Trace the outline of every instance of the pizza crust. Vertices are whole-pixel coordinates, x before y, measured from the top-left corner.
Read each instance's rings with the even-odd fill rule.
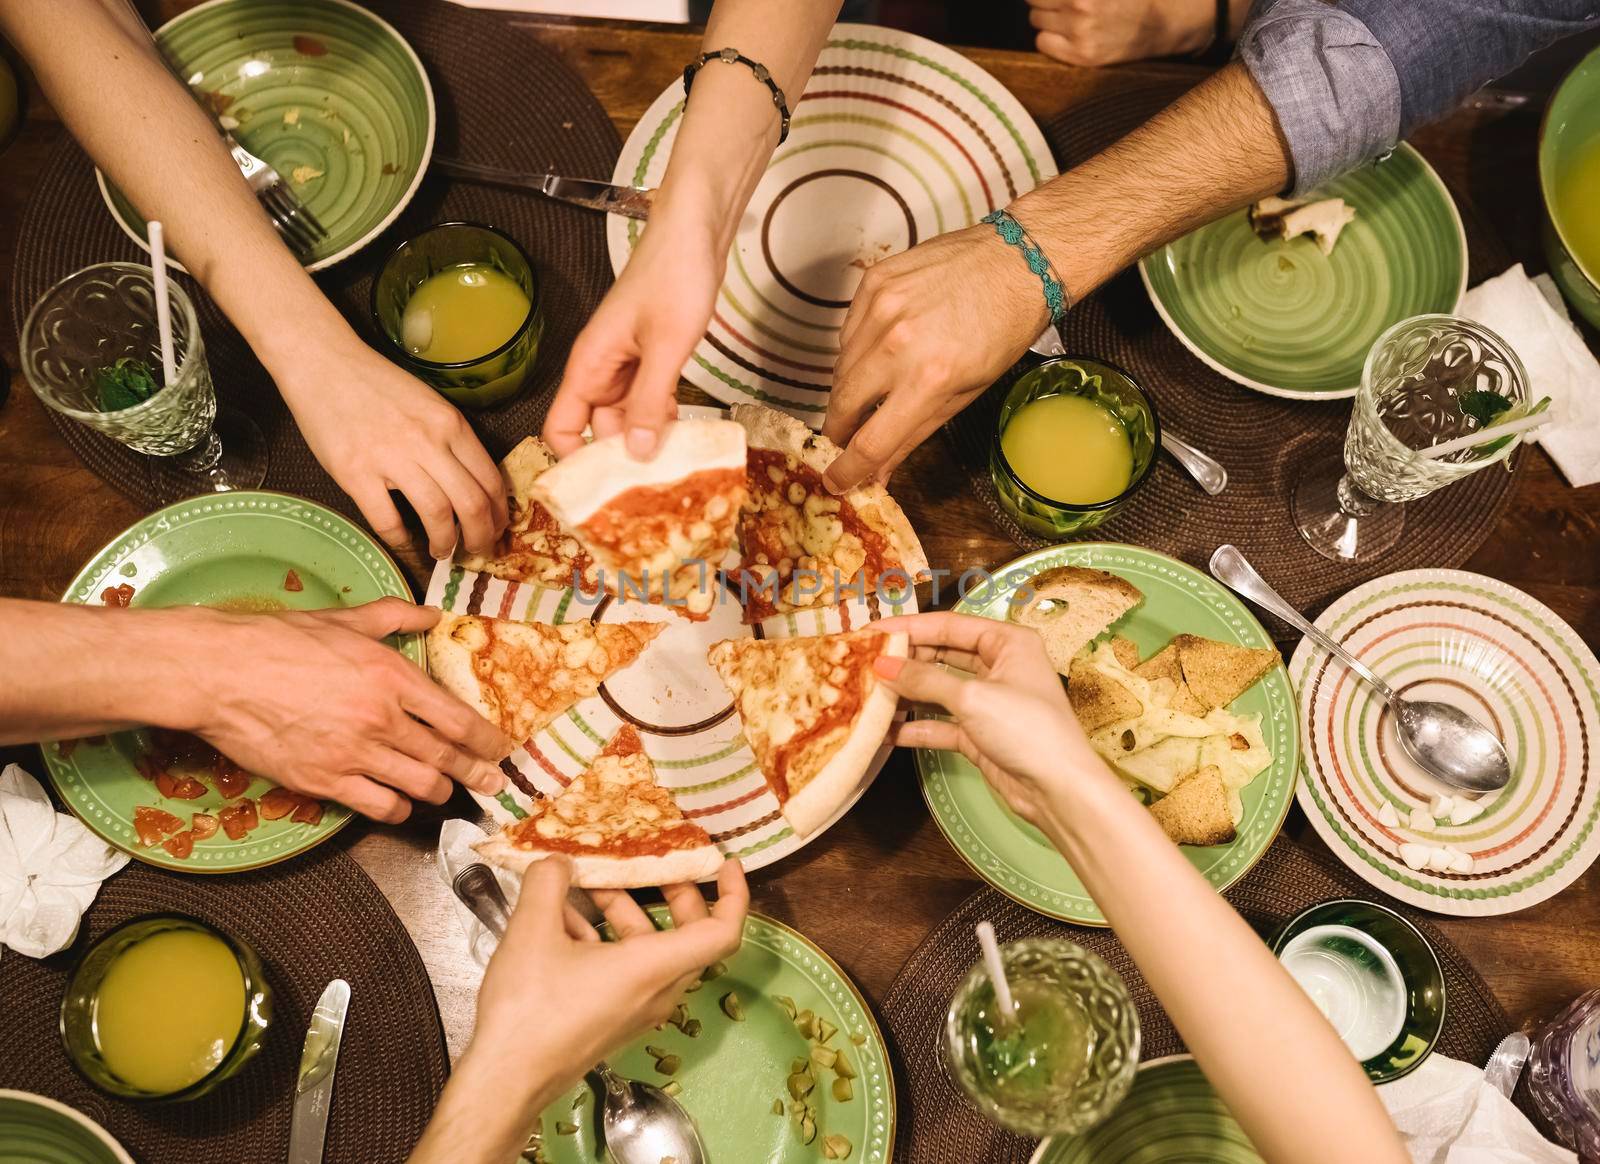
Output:
[[[496,711],[483,696],[480,683],[473,670],[471,649],[453,639],[451,632],[465,617],[442,611],[438,621],[426,634],[426,649],[430,676],[446,691],[462,701],[491,723],[496,721]]]
[[[622,433],[590,442],[543,472],[533,485],[533,494],[567,527],[576,528],[617,497],[635,487],[668,485],[698,471],[745,467],[746,447],[745,430],[729,420],[687,420],[672,422],[665,431],[656,456],[648,461],[635,460],[627,451]]]
[[[759,404],[734,404],[729,415],[745,430],[749,446],[775,450],[794,456],[818,474],[822,474],[842,450],[824,435],[814,432],[800,420],[786,413]],[[929,564],[913,528],[901,509],[882,485],[874,483],[855,486],[840,497],[887,538],[892,553],[912,583],[929,578]]]
[[[875,682],[843,743],[814,778],[782,806],[783,814],[797,834],[803,839],[821,828],[846,804],[859,788],[891,727],[898,704],[898,695],[883,682]],[[909,638],[906,632],[889,633],[881,656],[906,657],[909,652]]]
[[[566,854],[573,865],[572,885],[585,889],[608,888],[637,888],[707,880],[715,877],[724,860],[722,852],[712,843],[692,849],[676,850],[667,854],[630,857],[614,857],[601,854]],[[489,863],[522,874],[535,863],[557,854],[547,850],[533,850],[516,847],[501,833],[472,845]]]
[[[581,570],[587,587],[594,586],[594,568],[569,530],[529,531],[531,508],[546,509],[533,495],[533,487],[540,476],[557,462],[552,450],[536,435],[524,438],[499,464],[510,504],[512,524],[492,554],[459,553],[455,560],[462,568],[510,581],[526,582],[535,581],[548,586],[570,587]],[[534,540],[534,545],[518,544],[519,539]]]

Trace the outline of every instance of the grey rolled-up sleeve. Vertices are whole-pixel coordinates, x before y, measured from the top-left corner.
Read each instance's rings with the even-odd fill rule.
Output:
[[[1272,107],[1291,154],[1294,192],[1305,193],[1393,147],[1399,139],[1402,121],[1401,83],[1389,54],[1361,19],[1322,0],[1271,0],[1258,4],[1238,43],[1238,55]]]
[[[1472,91],[1514,69],[1533,52],[1562,37],[1600,25],[1599,0],[1258,0],[1239,42],[1238,55],[1273,108],[1290,151],[1296,193],[1304,193],[1390,149],[1414,129],[1451,111]]]

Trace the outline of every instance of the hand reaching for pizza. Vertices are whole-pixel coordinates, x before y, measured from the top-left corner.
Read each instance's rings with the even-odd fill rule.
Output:
[[[504,1148],[522,1143],[539,1112],[600,1060],[633,1037],[665,1021],[695,978],[708,966],[737,952],[749,903],[748,885],[738,861],[726,860],[718,874],[718,901],[709,908],[696,885],[668,885],[662,889],[675,925],[659,932],[626,890],[591,891],[617,938],[604,942],[567,900],[572,868],[563,856],[540,860],[527,872],[506,934],[489,965],[479,993],[476,1029],[412,1163],[508,1158]]]
[[[440,804],[450,797],[453,779],[489,795],[501,790],[505,781],[495,762],[511,751],[512,743],[473,710],[437,686],[420,668],[381,642],[386,635],[427,630],[440,612],[391,597],[353,608],[271,615],[245,615],[198,609],[183,612],[189,624],[176,633],[173,656],[164,663],[178,675],[159,725],[197,733],[240,766],[294,790],[340,802],[369,817],[393,823],[409,816],[412,798]]]
[[[911,659],[879,658],[874,665],[880,678],[906,699],[943,708],[955,718],[904,721],[896,730],[895,742],[902,746],[959,751],[977,766],[1014,812],[1043,829],[1064,782],[1110,775],[1075,718],[1058,675],[1046,655],[1042,639],[1029,628],[968,615],[940,612],[886,619],[872,625],[879,630],[908,632],[913,649]]]

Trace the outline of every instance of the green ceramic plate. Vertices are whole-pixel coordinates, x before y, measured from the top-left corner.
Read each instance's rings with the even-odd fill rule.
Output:
[[[312,609],[355,605],[391,595],[411,600],[408,587],[396,564],[370,536],[336,513],[312,502],[273,492],[236,492],[194,498],[165,508],[137,522],[99,552],[68,586],[63,602],[95,605],[105,590],[125,583],[134,588],[131,606],[223,605],[241,609]],[[184,872],[205,873],[237,872],[270,864],[297,854],[327,839],[349,820],[350,810],[330,804],[317,826],[264,820],[240,842],[220,833],[195,845],[192,855],[179,861],[160,847],[141,847],[131,824],[138,805],[158,806],[183,818],[195,811],[213,812],[227,803],[213,788],[197,800],[165,801],[135,767],[135,760],[148,746],[147,732],[128,732],[42,747],[47,773],[64,803],[105,841],[148,863]],[[422,638],[413,634],[394,644],[413,662],[426,666]],[[298,593],[283,589],[291,568],[303,587]],[[257,778],[246,794],[259,797],[271,784]]]
[[[1208,576],[1181,562],[1150,550],[1114,543],[1080,543],[1034,551],[991,571],[996,585],[973,591],[954,608],[959,612],[1004,620],[1014,584],[1006,584],[1007,577],[1028,578],[1045,569],[1071,564],[1109,571],[1136,585],[1145,595],[1143,603],[1114,626],[1114,631],[1134,641],[1145,659],[1183,631],[1251,647],[1273,647],[1270,637],[1239,600]],[[979,771],[956,752],[918,750],[917,761],[923,792],[935,820],[956,851],[992,886],[1034,910],[1073,923],[1104,926],[1105,919],[1074,872],[1041,833],[1009,811],[991,791]],[[1234,841],[1213,847],[1182,846],[1181,851],[1219,891],[1233,884],[1260,858],[1282,827],[1293,793],[1300,752],[1295,697],[1281,663],[1229,707],[1237,714],[1258,713],[1273,763],[1241,791],[1245,812]]]
[[[1174,1161],[1203,1161],[1207,1164],[1261,1164],[1262,1159],[1191,1057],[1182,1055],[1142,1063],[1129,1094],[1106,1121],[1081,1136],[1046,1140],[1032,1158],[1031,1164],[1170,1164]]]
[[[131,1157],[105,1130],[84,1115],[52,1099],[24,1091],[0,1090],[0,1164],[133,1164]]]
[[[1331,256],[1324,256],[1311,237],[1267,242],[1254,235],[1243,209],[1188,235],[1140,260],[1139,270],[1155,307],[1177,338],[1208,366],[1243,385],[1277,396],[1326,400],[1355,394],[1369,347],[1388,326],[1414,315],[1453,311],[1466,285],[1466,241],[1459,214],[1444,184],[1419,153],[1402,143],[1386,161],[1367,165],[1332,182],[1324,192],[1356,208],[1357,218],[1344,229]]]
[[[198,92],[221,114],[238,122],[232,133],[243,146],[273,166],[329,232],[313,253],[307,269],[317,271],[354,253],[384,230],[410,201],[423,177],[434,144],[436,118],[432,87],[417,55],[387,22],[346,0],[209,0],[167,22],[156,34],[161,45]],[[97,172],[102,195],[118,223],[143,248],[146,224],[129,202]]]
[[[727,962],[727,970],[684,998],[690,1015],[703,1025],[693,1040],[672,1026],[650,1033],[608,1061],[624,1076],[664,1084],[668,1077],[658,1072],[646,1045],[680,1056],[681,1066],[673,1076],[683,1088],[679,1097],[698,1123],[710,1160],[757,1164],[818,1164],[823,1135],[845,1135],[851,1144],[851,1164],[887,1164],[892,1155],[895,1129],[895,1090],[884,1041],[869,1007],[846,975],[824,952],[799,933],[765,916],[750,914],[740,952]],[[851,1100],[839,1102],[830,1093],[834,1072],[817,1068],[818,1139],[810,1146],[803,1145],[790,1115],[773,1113],[774,1100],[790,1101],[786,1085],[793,1059],[807,1056],[809,1046],[774,996],[785,996],[839,1027],[829,1046],[843,1049],[856,1073]],[[586,1082],[555,1102],[541,1117],[543,1154],[550,1164],[604,1164],[596,1136],[598,1107],[595,1093]],[[746,1017],[735,1023],[721,1011],[721,998],[730,991],[737,993]],[[664,906],[651,909],[657,925],[667,924]]]

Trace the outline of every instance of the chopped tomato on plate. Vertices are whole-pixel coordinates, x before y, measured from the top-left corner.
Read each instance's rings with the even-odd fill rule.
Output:
[[[141,845],[147,847],[152,846],[166,837],[182,830],[183,824],[179,818],[164,810],[148,806],[136,806],[134,813],[134,828]]]
[[[175,858],[184,859],[190,856],[193,850],[196,838],[195,833],[190,830],[178,833],[163,842],[162,847]]]
[[[259,820],[255,801],[247,798],[233,804],[229,805],[220,810],[217,815],[224,833],[232,840],[241,840],[249,832],[258,826]]]
[[[198,812],[192,815],[192,831],[196,840],[205,840],[216,834],[221,824],[217,816],[211,814]]]

